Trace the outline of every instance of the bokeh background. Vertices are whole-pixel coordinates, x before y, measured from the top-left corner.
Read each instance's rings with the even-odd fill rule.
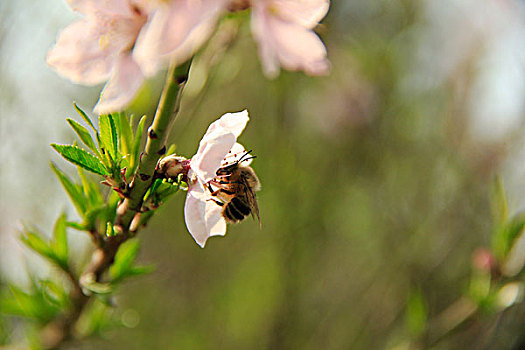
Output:
[[[140,236],[142,243],[140,262],[157,265],[154,273],[122,285],[113,315],[124,323],[70,349],[405,349],[415,327],[405,311],[411,295],[420,295],[427,319],[431,320],[466,293],[472,269],[472,254],[477,248],[489,246],[492,229],[490,190],[494,176],[502,175],[509,197],[511,213],[525,208],[525,2],[502,0],[368,0],[335,0],[321,26],[317,29],[326,44],[333,67],[330,77],[314,78],[284,71],[274,82],[264,79],[247,22],[239,25],[237,37],[225,52],[205,51],[193,68],[181,111],[170,138],[180,155],[192,156],[209,123],[225,112],[248,109],[252,118],[240,141],[258,156],[253,165],[264,187],[258,195],[263,229],[250,220],[229,228],[226,238],[210,238],[205,249],[199,248],[186,230],[183,219],[184,194],[179,194],[163,207]],[[44,64],[45,56],[60,30],[76,18],[64,1],[9,0],[0,2],[0,130],[2,166],[0,170],[0,283],[27,284],[30,275],[47,275],[57,273],[18,242],[20,222],[27,221],[48,232],[61,210],[76,215],[48,166],[50,159],[65,170],[69,168],[48,145],[53,142],[70,143],[76,140],[64,117],[76,118],[72,101],[89,111],[97,100],[100,87],[80,87],[63,80]],[[437,349],[520,349],[525,343],[525,305],[521,303],[497,314],[481,315],[431,346]],[[130,111],[152,116],[163,80],[162,74],[148,84]],[[71,231],[69,238],[80,265],[88,258],[90,242],[82,233]]]

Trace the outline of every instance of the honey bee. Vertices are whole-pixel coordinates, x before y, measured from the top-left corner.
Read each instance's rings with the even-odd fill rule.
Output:
[[[242,163],[256,157],[249,155],[250,151],[243,154],[239,159],[234,161],[232,165],[226,165],[218,169],[216,173],[217,176],[208,184],[208,189],[213,197],[212,200],[217,204],[223,208],[222,215],[227,222],[234,223],[240,222],[250,214],[255,220],[255,216],[260,223],[260,216],[255,192],[260,190],[261,186],[260,182],[254,171],[250,166]],[[217,189],[213,189],[212,185]]]

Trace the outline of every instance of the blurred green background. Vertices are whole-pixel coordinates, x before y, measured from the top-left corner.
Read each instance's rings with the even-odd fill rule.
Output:
[[[263,77],[248,23],[242,23],[236,40],[215,65],[208,67],[205,51],[194,67],[179,116],[170,138],[180,155],[192,156],[209,123],[226,112],[249,109],[251,120],[239,141],[258,156],[252,165],[264,185],[258,196],[263,229],[251,220],[229,227],[226,238],[211,238],[204,249],[199,248],[187,232],[183,220],[184,193],[179,193],[164,206],[140,235],[142,243],[140,262],[156,264],[156,272],[123,285],[116,300],[116,315],[126,326],[103,331],[101,337],[70,346],[74,349],[410,349],[409,339],[467,291],[472,269],[472,253],[479,247],[489,247],[493,226],[489,193],[495,174],[503,174],[513,212],[525,207],[525,15],[523,1],[337,1],[331,3],[331,10],[318,30],[328,49],[333,71],[329,77],[311,78],[299,73],[284,72],[273,82]],[[88,111],[96,101],[99,89],[75,86],[55,75],[43,62],[57,32],[74,18],[65,4],[58,1],[6,1],[1,6],[0,46],[2,167],[1,172],[1,280],[26,284],[25,267],[39,274],[53,273],[18,244],[16,227],[22,218],[46,229],[68,202],[48,167],[50,158],[64,170],[68,167],[47,145],[75,141],[63,118],[74,117],[73,100]],[[521,349],[525,344],[525,305],[521,303],[501,313],[478,316],[438,342],[424,345],[438,349]],[[149,83],[130,111],[152,116],[162,83],[161,77]],[[69,236],[78,256],[88,256],[89,239],[74,231]],[[421,298],[421,320],[407,315],[407,302],[415,295]]]

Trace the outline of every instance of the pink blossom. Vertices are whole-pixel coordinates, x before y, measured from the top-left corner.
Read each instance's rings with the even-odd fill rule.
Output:
[[[222,215],[222,208],[213,201],[206,186],[216,175],[217,170],[221,167],[232,163],[237,156],[245,153],[243,147],[235,141],[242,132],[249,120],[248,112],[245,110],[237,113],[227,113],[211,124],[200,142],[198,151],[190,160],[190,169],[188,173],[188,191],[185,204],[185,222],[190,233],[198,244],[203,248],[208,237],[219,235],[223,237],[226,233],[226,222]]]
[[[157,72],[158,68],[168,61],[177,65],[183,63],[191,57],[209,37],[215,28],[220,15],[226,7],[227,0],[169,0],[159,2],[145,28],[139,36],[134,51],[134,57],[147,76],[151,76]]]
[[[329,6],[329,0],[252,0],[252,32],[259,46],[259,52],[265,73],[269,77],[276,77],[279,73],[279,67],[294,71],[301,70],[311,75],[324,75],[328,73],[330,67],[325,46],[313,30],[318,23],[327,13]]]
[[[69,3],[73,9],[85,16],[64,29],[58,37],[56,45],[49,52],[47,56],[47,63],[51,66],[61,75],[76,83],[88,85],[94,85],[107,81],[94,111],[100,114],[108,113],[121,110],[133,100],[143,82],[143,73],[131,55],[137,37],[147,19],[144,9],[130,0],[74,0]]]

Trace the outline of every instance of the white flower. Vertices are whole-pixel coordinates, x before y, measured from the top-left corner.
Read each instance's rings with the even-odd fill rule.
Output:
[[[211,35],[219,18],[226,6],[226,0],[166,0],[158,3],[157,7],[152,10],[151,18],[137,40],[133,56],[148,77],[155,74],[159,68],[169,61],[173,64],[179,65],[189,59]]]
[[[329,8],[329,0],[252,0],[252,32],[259,46],[259,51],[265,74],[271,78],[278,75],[280,66],[291,71],[301,70],[310,75],[323,75],[328,74],[330,67],[325,46],[313,30],[318,23],[326,14]]]
[[[198,244],[203,247],[209,237],[219,235],[223,237],[226,233],[226,222],[222,215],[222,207],[213,201],[206,185],[215,178],[217,170],[221,167],[231,163],[239,156],[245,153],[243,146],[236,142],[249,120],[248,113],[246,110],[237,113],[227,113],[211,124],[200,142],[197,153],[190,159],[190,168],[188,172],[188,191],[185,204],[185,222],[190,233]]]
[[[147,14],[144,8],[139,6],[138,1],[124,0],[74,0],[70,2],[72,9],[85,16],[64,29],[58,37],[56,45],[50,50],[47,56],[47,63],[61,75],[76,83],[87,85],[94,85],[107,81],[95,108],[95,112],[102,114],[123,110],[134,98],[143,82],[143,74],[137,63],[132,57],[132,51],[137,37],[147,19]]]

